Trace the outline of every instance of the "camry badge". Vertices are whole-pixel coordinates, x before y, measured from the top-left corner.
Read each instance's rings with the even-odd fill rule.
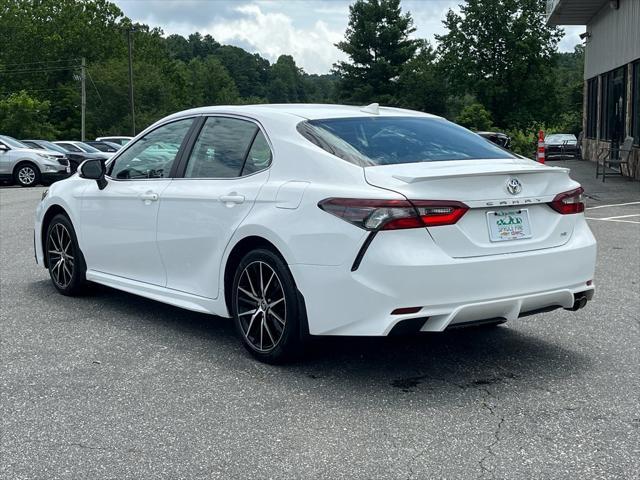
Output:
[[[522,190],[522,185],[518,179],[516,178],[511,178],[507,183],[506,187],[509,194],[515,195],[519,194]]]

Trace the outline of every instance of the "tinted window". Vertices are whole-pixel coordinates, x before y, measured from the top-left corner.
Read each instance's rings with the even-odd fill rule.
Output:
[[[75,145],[67,143],[59,143],[62,147],[72,152],[77,152],[82,153],[82,150],[75,146]]]
[[[139,139],[120,155],[110,167],[110,176],[119,179],[140,179],[168,177],[173,163],[194,119],[190,118],[173,122],[158,128],[150,132],[143,137]]]
[[[589,138],[597,138],[598,94],[598,77],[588,80],[587,85],[587,100],[586,113],[587,117],[585,137]]]
[[[264,169],[268,167],[271,161],[271,151],[268,143],[263,133],[259,131],[256,136],[250,149],[241,174],[246,175],[254,173]]]
[[[105,143],[97,142],[92,142],[87,144],[103,152],[113,152],[117,151],[117,149]]]
[[[34,142],[28,141],[24,141],[24,140],[20,142],[22,143],[28,147],[31,148],[38,149],[42,149],[44,148]]]
[[[42,148],[49,150],[57,151],[57,152],[66,154],[68,152],[64,148],[59,145],[46,141],[40,141],[39,144],[40,144]]]
[[[98,153],[101,151],[83,142],[77,142],[77,146],[84,151],[88,153]]]
[[[186,168],[185,178],[230,178],[239,176],[247,152],[257,130],[257,126],[251,122],[231,118],[209,117],[204,125],[194,146]]]
[[[416,117],[363,117],[305,121],[298,125],[298,129],[303,136],[325,150],[343,159],[362,166],[367,166],[453,160],[515,158],[513,155],[470,131],[443,119]]]
[[[634,144],[640,144],[640,60],[633,65],[632,90],[632,96],[633,100],[632,107],[632,134],[635,140]]]

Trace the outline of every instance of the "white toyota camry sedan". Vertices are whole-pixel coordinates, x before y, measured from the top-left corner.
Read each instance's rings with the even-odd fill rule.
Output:
[[[384,336],[401,332],[439,332],[462,325],[495,324],[558,308],[577,310],[593,297],[596,242],[584,218],[583,191],[566,169],[547,166],[519,157],[440,117],[397,108],[294,104],[288,105],[222,106],[186,110],[162,119],[137,136],[108,161],[86,160],[74,176],[50,186],[36,210],[35,247],[37,262],[48,269],[55,288],[65,295],[79,294],[87,280],[195,311],[233,318],[241,341],[260,361],[279,362],[299,355],[308,335]]]

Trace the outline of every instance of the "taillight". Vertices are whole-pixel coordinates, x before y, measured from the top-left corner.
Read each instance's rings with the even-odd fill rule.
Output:
[[[429,227],[433,226],[450,225],[454,224],[465,214],[468,209],[466,205],[460,202],[446,201],[423,201],[412,201],[418,212],[425,226]]]
[[[566,192],[558,194],[551,203],[547,204],[554,210],[561,214],[575,214],[584,212],[585,206],[583,200],[583,195],[584,189],[580,186],[579,188]]]
[[[464,214],[469,209],[465,204],[453,201],[403,200],[384,200],[341,198],[330,198],[319,202],[318,206],[323,210],[366,230],[391,230],[417,228],[455,224]]]

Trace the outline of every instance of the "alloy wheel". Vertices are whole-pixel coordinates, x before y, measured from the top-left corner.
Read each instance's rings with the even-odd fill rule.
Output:
[[[48,263],[52,278],[59,288],[66,288],[72,282],[75,265],[75,261],[71,234],[63,224],[58,223],[54,225],[49,234],[47,245],[48,259]]]
[[[286,324],[287,310],[284,290],[280,279],[274,269],[266,263],[261,261],[255,261],[246,266],[241,275],[237,288],[237,297],[236,309],[242,334],[252,347],[259,352],[269,352],[277,346],[283,335]]]
[[[21,184],[26,185],[30,185],[35,182],[36,176],[36,172],[32,167],[28,166],[23,166],[18,172],[18,178]]]

